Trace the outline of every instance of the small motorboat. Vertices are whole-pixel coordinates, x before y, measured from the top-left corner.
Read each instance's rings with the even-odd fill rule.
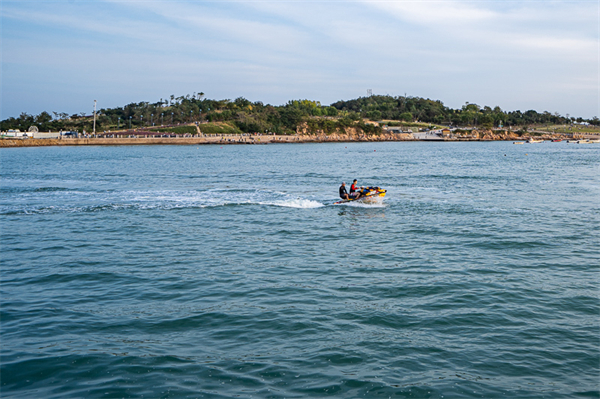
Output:
[[[512,142],[514,143],[512,144],[521,145],[526,143],[523,141],[516,141],[518,142]]]
[[[357,201],[358,202],[363,202],[368,203],[381,201],[385,195],[387,191],[379,187],[361,187],[356,191],[361,193],[361,196],[357,199],[350,197],[350,200],[341,200],[334,203],[335,204],[339,204]]]

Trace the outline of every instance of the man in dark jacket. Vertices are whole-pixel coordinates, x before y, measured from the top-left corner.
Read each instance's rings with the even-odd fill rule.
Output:
[[[339,189],[339,191],[340,198],[347,200],[351,200],[350,199],[347,192],[345,187],[345,183],[343,181]]]

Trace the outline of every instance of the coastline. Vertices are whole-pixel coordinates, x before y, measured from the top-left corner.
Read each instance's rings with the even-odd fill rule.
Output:
[[[0,148],[52,146],[85,146],[89,145],[102,146],[143,145],[231,145],[235,144],[242,145],[272,144],[281,143],[313,143],[336,142],[378,142],[405,141],[409,142],[420,141],[455,142],[474,141],[525,141],[532,138],[528,136],[519,136],[513,133],[507,133],[495,134],[491,132],[482,132],[476,137],[449,138],[445,137],[438,140],[422,140],[416,139],[410,135],[387,133],[369,135],[353,133],[343,134],[336,133],[328,135],[320,134],[272,135],[244,136],[232,134],[228,135],[189,137],[125,137],[116,138],[112,137],[41,139],[28,138],[22,139],[14,139],[6,138],[0,139]],[[578,139],[574,137],[569,137],[559,134],[536,136],[535,139],[549,140],[556,139]]]

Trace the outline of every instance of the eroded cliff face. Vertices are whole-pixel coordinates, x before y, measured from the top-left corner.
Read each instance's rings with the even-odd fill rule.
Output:
[[[545,140],[560,139],[578,139],[580,136],[574,135],[573,137],[562,134],[551,134],[533,135],[529,134],[519,135],[514,132],[510,131],[503,131],[505,132],[497,131],[486,130],[484,131],[479,131],[478,135],[481,140],[488,141],[512,141],[516,140],[520,141],[532,139],[541,139]]]
[[[486,140],[518,140],[522,138],[514,132],[506,131],[502,132],[498,131],[487,130],[478,132],[479,139]]]
[[[307,141],[330,142],[349,142],[372,141],[401,141],[411,139],[405,135],[401,135],[384,132],[377,134],[372,134],[366,133],[361,129],[354,127],[349,127],[342,130],[338,128],[334,132],[327,134],[322,130],[311,131],[306,123],[298,126],[297,133],[301,138],[301,140]]]
[[[338,141],[400,141],[415,140],[414,136],[410,133],[402,134],[384,132],[377,134],[368,134],[358,128],[353,127],[342,129],[336,129],[336,131],[328,134],[321,130],[311,131],[306,123],[297,127],[297,134],[305,141],[317,141],[321,142]],[[566,139],[566,136],[558,134],[547,134],[539,136],[525,135],[521,136],[512,131],[482,130],[475,130],[464,134],[453,134],[442,137],[446,141],[505,141],[526,140],[533,138],[549,140],[559,138]]]

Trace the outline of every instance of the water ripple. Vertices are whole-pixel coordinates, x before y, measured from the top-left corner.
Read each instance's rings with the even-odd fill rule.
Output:
[[[1,223],[0,313],[2,397],[18,398],[143,397],[223,397],[303,398],[307,397],[490,398],[510,397],[529,398],[599,397],[600,332],[598,284],[599,242],[597,149],[577,150],[565,145],[536,147],[536,156],[526,158],[509,143],[334,143],[285,146],[188,147],[184,146],[41,148],[3,153],[0,210]],[[353,179],[388,189],[383,203],[335,205],[338,182]],[[360,166],[350,155],[375,157]],[[26,172],[15,166],[28,164]]]

